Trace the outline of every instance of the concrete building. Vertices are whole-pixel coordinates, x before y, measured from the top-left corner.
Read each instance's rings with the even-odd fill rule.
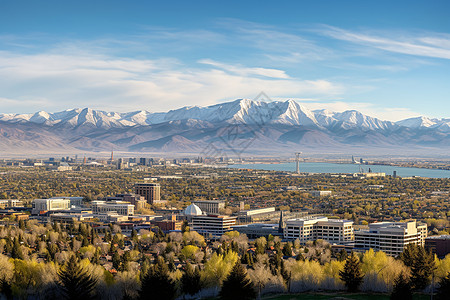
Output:
[[[7,199],[3,200],[0,200],[0,209],[4,209],[6,208],[22,206],[22,201],[15,199]]]
[[[55,213],[50,215],[50,219],[52,222],[67,223],[73,223],[76,221],[85,221],[92,220],[95,216],[91,213]]]
[[[332,191],[310,191],[311,196],[314,197],[323,197],[330,196],[332,195]]]
[[[126,216],[135,214],[134,213],[134,205],[128,202],[122,201],[92,201],[92,209],[94,214],[100,214],[110,212],[117,212],[117,214]]]
[[[432,252],[432,253],[437,255],[440,259],[444,257],[448,254],[450,253],[450,235],[439,235],[437,236],[431,236],[426,238],[425,241],[425,249]]]
[[[254,223],[253,223],[249,224],[243,225],[236,225],[232,227],[232,230],[236,231],[242,234],[246,234],[249,239],[255,239],[261,237],[267,237],[270,235],[283,237],[283,234],[279,232],[279,225],[277,224]]]
[[[35,215],[40,213],[41,212],[47,211],[66,210],[70,208],[70,199],[64,198],[52,198],[50,199],[37,199],[33,200],[32,205],[32,214]]]
[[[232,231],[232,226],[236,225],[236,217],[219,215],[198,215],[196,216],[192,216],[191,223],[191,229],[198,232],[199,234],[206,235],[210,235],[215,238],[219,237],[228,231]]]
[[[116,194],[115,197],[107,197],[106,200],[109,201],[122,201],[129,202],[135,206],[135,210],[138,210],[142,208],[148,208],[149,206],[145,198],[145,197],[142,196],[138,194],[130,193],[126,193],[128,194]]]
[[[416,244],[424,246],[425,240],[427,236],[427,224],[418,224],[414,219],[413,221],[403,222],[382,222],[369,224],[369,230],[363,230],[355,231],[355,249],[366,250],[372,249],[376,251],[382,251],[389,255],[396,256],[402,253],[406,245],[411,244]]]
[[[318,239],[322,239],[330,243],[346,243],[352,241],[354,237],[353,230],[353,221],[346,220],[330,219],[326,217],[305,217],[303,218],[287,220],[283,238],[293,240],[298,238],[301,243],[305,243],[308,241],[313,241]]]
[[[160,184],[158,183],[136,183],[135,186],[135,193],[144,197],[148,204],[155,204],[163,202],[160,197]]]
[[[193,204],[197,205],[202,211],[208,214],[220,214],[221,210],[225,208],[225,203],[224,201],[216,200],[204,200],[200,201],[193,201]]]

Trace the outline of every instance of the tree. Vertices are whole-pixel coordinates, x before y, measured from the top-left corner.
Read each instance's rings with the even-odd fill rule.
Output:
[[[439,300],[443,300],[448,299],[448,298],[450,294],[450,272],[445,276],[447,277],[442,278],[439,283],[439,287],[437,290],[436,299]]]
[[[21,247],[21,246],[18,239],[16,238],[14,238],[13,246],[11,252],[11,257],[17,259],[24,259],[23,254]]]
[[[419,246],[417,250],[415,258],[411,266],[411,283],[414,289],[423,290],[430,283],[432,274],[436,267],[433,255],[431,253],[427,253],[425,249]]]
[[[393,290],[390,297],[391,300],[411,300],[412,298],[411,285],[409,280],[403,272],[398,275],[398,276],[394,281],[394,285]]]
[[[201,278],[200,273],[198,267],[194,267],[189,263],[187,263],[185,267],[185,271],[182,276],[181,280],[182,286],[182,292],[185,294],[193,295],[200,291],[201,287]]]
[[[61,295],[62,299],[75,300],[82,300],[95,299],[95,288],[97,284],[98,279],[92,277],[92,276],[88,271],[81,267],[77,261],[76,257],[72,255],[66,264],[59,270],[58,275],[59,279],[58,284],[61,291]]]
[[[157,259],[156,265],[150,266],[149,271],[143,276],[141,290],[139,294],[139,299],[165,299],[169,300],[171,299],[175,299],[176,293],[176,289],[175,284],[169,276],[168,266],[166,264],[163,258],[160,255]]]
[[[231,300],[240,299],[256,299],[256,292],[254,286],[247,273],[238,260],[234,266],[231,272],[228,276],[224,281],[221,290],[219,294],[220,299],[233,299]]]
[[[343,271],[342,269],[339,273],[340,278],[344,283],[349,292],[356,292],[363,280],[363,275],[360,268],[360,262],[357,256],[352,252],[350,256],[346,260]]]
[[[283,255],[286,256],[292,256],[292,247],[290,242],[287,242],[284,247],[283,250]]]

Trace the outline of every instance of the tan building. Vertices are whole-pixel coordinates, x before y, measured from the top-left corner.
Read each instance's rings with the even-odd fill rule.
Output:
[[[313,241],[318,239],[322,239],[330,243],[343,243],[352,241],[354,237],[353,230],[353,221],[346,220],[330,219],[326,217],[305,217],[303,218],[287,220],[285,229],[284,230],[284,239],[299,239],[300,243],[305,243],[308,241]]]
[[[134,205],[128,202],[122,201],[92,201],[92,210],[94,214],[103,214],[109,212],[117,212],[117,214],[126,216],[135,214],[134,213]]]
[[[214,237],[219,237],[228,231],[232,230],[232,226],[236,225],[236,217],[219,215],[198,215],[196,216],[192,216],[191,223],[191,228],[200,234],[205,235],[210,235]]]
[[[70,203],[71,203],[70,199],[66,198],[53,198],[49,199],[37,199],[33,200],[32,205],[32,214],[39,214],[39,212],[44,211],[66,210],[70,208]]]
[[[5,208],[21,206],[23,205],[22,202],[22,201],[15,199],[7,199],[3,200],[0,200],[0,209],[5,209]]]
[[[144,197],[148,204],[156,204],[162,202],[160,196],[160,184],[158,183],[136,183],[135,186],[135,193]]]
[[[418,223],[414,220],[406,222],[382,222],[369,224],[369,229],[365,230],[355,231],[355,248],[365,250],[372,249],[376,251],[382,251],[389,255],[396,256],[402,253],[406,245],[413,244],[424,246],[427,235],[427,225]]]

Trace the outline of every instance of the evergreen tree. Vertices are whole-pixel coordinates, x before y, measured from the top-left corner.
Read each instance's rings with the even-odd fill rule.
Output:
[[[166,300],[175,299],[176,293],[176,289],[175,284],[169,276],[168,266],[166,264],[163,258],[160,255],[157,259],[156,265],[150,266],[149,271],[143,276],[141,290],[139,294],[140,299],[164,299]]]
[[[113,268],[117,270],[118,271],[120,271],[121,265],[121,258],[118,252],[116,252],[118,251],[114,252],[112,259],[112,264]]]
[[[21,246],[18,239],[16,238],[14,238],[13,247],[12,245],[11,254],[11,258],[18,259],[24,259],[23,254],[21,247]]]
[[[233,300],[240,299],[244,300],[249,299],[256,299],[256,292],[254,286],[252,282],[248,276],[246,271],[240,263],[241,262],[237,261],[228,277],[224,281],[219,295],[220,299],[229,300],[227,299]]]
[[[193,295],[200,291],[201,287],[201,280],[200,273],[198,267],[194,267],[189,263],[187,263],[185,267],[185,271],[181,279],[182,288],[182,292],[185,294]]]
[[[394,281],[394,285],[393,290],[390,297],[391,300],[412,300],[412,296],[411,285],[409,280],[408,277],[407,279],[405,274],[401,273]]]
[[[79,265],[75,256],[71,256],[67,263],[59,270],[58,275],[59,278],[58,285],[61,291],[61,298],[69,300],[84,300],[95,299],[95,289],[98,279],[93,278],[91,274],[88,273],[88,271],[84,269]]]
[[[296,257],[296,261],[304,261],[305,259],[303,255],[301,254],[303,253],[299,253]]]
[[[408,244],[404,249],[402,253],[401,253],[399,257],[403,262],[406,266],[411,267],[413,265],[417,255],[418,249],[419,248],[417,245],[413,244]]]
[[[292,256],[292,247],[290,242],[287,242],[284,247],[283,250],[283,255],[286,256]]]
[[[346,287],[349,292],[356,292],[363,280],[363,276],[361,272],[360,266],[360,262],[357,256],[352,252],[350,256],[347,259],[345,263],[344,270],[339,272],[340,278],[345,284]]]
[[[436,300],[444,300],[449,298],[450,294],[450,272],[449,272],[446,277],[442,278],[439,283],[439,288],[437,289]]]
[[[431,253],[427,253],[424,247],[417,247],[415,258],[411,266],[411,283],[414,289],[421,290],[427,287],[431,280],[432,274],[435,268],[435,263],[433,255]]]
[[[339,261],[345,261],[347,259],[348,255],[346,250],[344,249],[342,249],[339,253],[337,257]]]

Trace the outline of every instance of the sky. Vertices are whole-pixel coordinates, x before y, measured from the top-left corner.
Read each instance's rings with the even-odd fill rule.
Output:
[[[140,110],[158,112],[194,105],[205,106],[242,98],[252,99],[264,91],[272,100],[294,99],[309,109],[327,109],[333,111],[358,110],[371,116],[393,121],[419,116],[450,118],[450,1],[319,1],[115,1],[42,1],[0,0],[0,113],[31,113],[42,110],[50,112],[87,107],[109,111],[126,112]]]

